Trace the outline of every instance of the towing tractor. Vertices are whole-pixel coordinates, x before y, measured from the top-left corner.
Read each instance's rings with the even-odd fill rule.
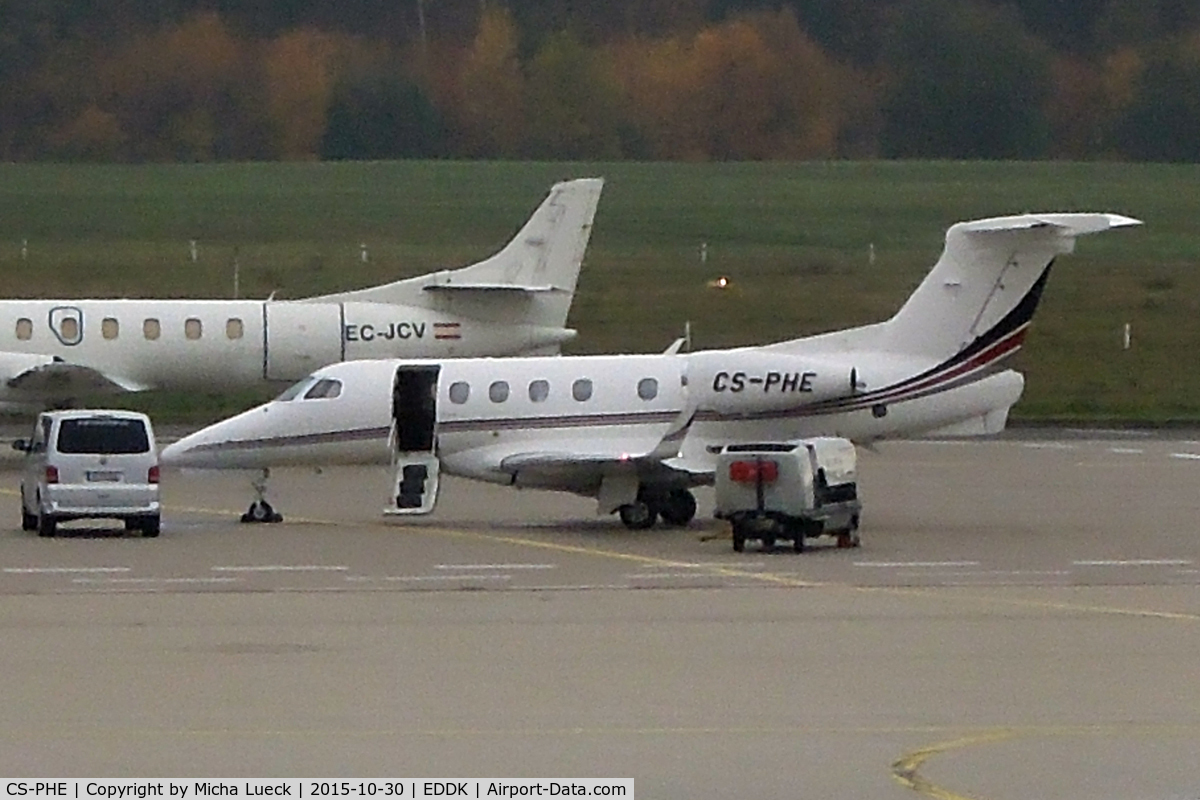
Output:
[[[858,547],[861,506],[857,493],[856,451],[852,442],[843,438],[821,437],[801,440],[728,445],[718,457],[715,476],[715,517],[731,522],[734,551],[742,552],[748,539],[761,539],[763,551],[773,551],[778,540],[792,540],[794,551],[803,552],[806,539],[826,535],[835,536],[838,547]]]

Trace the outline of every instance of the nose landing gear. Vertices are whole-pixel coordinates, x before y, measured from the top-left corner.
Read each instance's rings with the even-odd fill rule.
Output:
[[[261,473],[251,484],[257,498],[250,505],[248,509],[240,518],[241,523],[275,523],[282,522],[283,518],[265,499],[270,473],[269,468],[263,468]]]

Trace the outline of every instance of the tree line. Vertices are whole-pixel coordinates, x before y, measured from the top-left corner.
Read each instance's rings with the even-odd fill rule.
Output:
[[[484,158],[704,160],[868,158],[1114,159],[1200,161],[1200,5],[1192,0],[611,0],[596,4],[560,0],[279,0],[5,0],[0,5],[0,159],[122,162],[414,158]]]

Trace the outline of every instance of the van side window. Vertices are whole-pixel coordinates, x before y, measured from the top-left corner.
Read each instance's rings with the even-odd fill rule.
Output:
[[[591,398],[593,391],[593,382],[589,379],[577,379],[572,386],[572,395],[575,400],[581,402],[587,401]]]
[[[161,326],[159,320],[155,318],[146,318],[143,323],[143,330],[144,338],[151,341],[159,339],[161,332]]]
[[[119,323],[117,319],[109,317],[102,320],[101,329],[103,338],[107,340],[113,340],[118,338],[119,332]]]
[[[226,324],[226,335],[228,339],[233,340],[241,339],[244,334],[244,326],[242,320],[238,318],[229,318]]]
[[[202,332],[202,325],[201,320],[194,318],[188,318],[185,322],[185,335],[188,340],[197,340],[201,338]]]
[[[536,403],[545,401],[548,397],[550,388],[548,381],[540,379],[531,382],[528,387],[529,397],[531,401]]]
[[[637,393],[640,399],[645,400],[652,400],[657,396],[658,388],[658,383],[656,379],[652,378],[642,378],[637,385]]]
[[[463,381],[457,381],[450,385],[448,394],[451,402],[455,404],[463,404],[467,402],[470,392],[470,387],[468,383]]]
[[[507,382],[503,381],[495,381],[489,387],[489,397],[492,402],[496,403],[500,403],[504,402],[508,399],[510,390]]]
[[[19,318],[16,322],[15,331],[17,340],[27,341],[31,339],[33,330],[31,320],[27,318]]]

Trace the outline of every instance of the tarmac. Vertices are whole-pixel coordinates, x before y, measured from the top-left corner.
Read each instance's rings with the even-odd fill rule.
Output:
[[[107,524],[69,523],[54,540],[19,531],[16,469],[0,474],[0,595],[0,670],[6,685],[0,705],[0,771],[13,777],[316,778],[633,777],[641,798],[933,797],[1002,800],[1021,798],[1200,798],[1200,440],[1187,431],[1054,431],[987,441],[886,443],[860,454],[863,546],[844,550],[819,542],[807,552],[733,552],[727,526],[711,519],[711,491],[699,491],[700,515],[688,528],[630,532],[587,499],[444,479],[437,512],[421,520],[382,517],[390,476],[382,468],[275,472],[270,498],[287,519],[278,525],[241,525],[235,519],[250,499],[249,476],[240,473],[166,472],[162,537],[144,540]]]

